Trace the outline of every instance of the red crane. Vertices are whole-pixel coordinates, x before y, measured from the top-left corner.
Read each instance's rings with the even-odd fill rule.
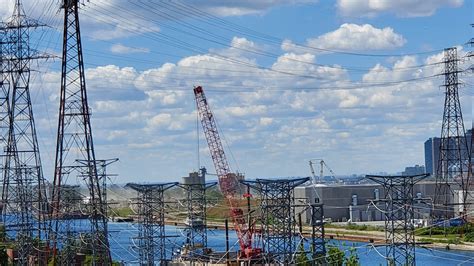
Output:
[[[218,177],[219,185],[221,191],[228,202],[233,220],[234,226],[239,240],[240,248],[240,257],[251,258],[255,257],[260,253],[260,249],[253,248],[252,244],[253,240],[253,226],[245,221],[243,210],[239,205],[239,180],[240,176],[231,172],[218,131],[216,122],[207,101],[202,86],[194,87],[194,93],[198,111],[209,148],[210,152],[216,171]]]

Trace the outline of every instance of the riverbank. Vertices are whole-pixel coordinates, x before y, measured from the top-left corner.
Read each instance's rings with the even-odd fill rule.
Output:
[[[325,229],[325,238],[328,239],[358,242],[369,243],[375,246],[381,246],[385,244],[385,232],[377,230],[355,230],[332,226],[327,226]],[[456,250],[474,252],[474,243],[470,242],[463,242],[461,241],[453,243],[451,238],[445,238],[439,235],[435,235],[433,236],[415,236],[415,240],[419,247],[439,249]],[[208,226],[209,228],[225,230],[224,222],[208,221]],[[177,226],[185,225],[182,221],[167,220],[167,224]],[[310,237],[311,228],[308,226],[303,226],[303,235]]]

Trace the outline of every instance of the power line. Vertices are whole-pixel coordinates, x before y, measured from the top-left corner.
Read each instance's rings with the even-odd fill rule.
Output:
[[[226,38],[199,27],[192,24],[177,20],[175,16],[173,21],[184,26],[185,29],[181,29],[168,25],[162,25],[177,32],[184,33],[188,36],[193,36],[216,44],[246,52],[249,52],[258,55],[274,58],[278,58],[279,55],[265,51],[256,48],[252,49],[233,46],[223,42],[210,39],[200,34],[194,34],[186,29],[194,29],[202,33],[207,33],[208,35],[215,36],[221,40],[226,40]],[[114,19],[117,25],[128,24],[134,28],[141,26],[139,24],[128,21],[124,21],[122,16],[118,13],[114,13],[109,10],[106,11],[101,7],[96,4],[97,8],[93,10],[99,13],[103,16]],[[369,68],[352,67],[348,67],[336,65],[327,65],[310,62],[293,58],[286,58],[287,60],[299,63],[322,67],[332,68],[350,71],[363,71],[374,70]],[[146,7],[141,7],[148,12],[151,12],[156,15],[169,18],[171,15],[158,10],[157,8],[142,3]],[[118,10],[122,10],[123,13],[131,15],[135,17],[138,16],[145,20],[159,22],[152,18],[146,17],[131,10],[119,7],[117,7]],[[439,63],[437,63],[425,64],[427,65],[412,66],[393,69],[397,71],[435,65]],[[144,33],[145,37],[151,38],[146,34],[152,34],[170,39],[175,38],[162,32],[158,33],[152,33]],[[177,39],[174,39],[175,42],[181,42],[181,44],[185,44],[189,47],[196,46]],[[99,19],[96,16],[95,19],[107,24],[117,26],[105,20]],[[122,29],[134,34],[135,32],[121,26]],[[389,70],[380,69],[375,71],[383,72]],[[225,57],[221,55],[214,53],[214,56]],[[131,3],[134,5],[140,7],[137,3]],[[153,8],[158,11],[152,12]]]
[[[270,41],[277,41],[280,45],[284,40],[284,39],[266,34],[261,33],[218,17],[195,6],[191,4],[186,4],[185,2],[177,0],[176,2],[170,1],[169,0],[170,6],[180,9],[189,13],[200,14],[205,16],[206,18],[217,21],[220,23],[227,25],[227,27],[222,25],[222,28],[227,29],[238,28],[240,32],[250,32],[256,35],[252,36],[259,36]],[[420,55],[436,53],[443,51],[443,49],[439,49],[428,51],[423,52],[392,54],[384,54],[362,53],[344,51],[340,51],[336,50],[310,46],[297,43],[294,44],[300,47],[315,50],[315,51],[336,53],[340,54],[349,55],[359,56],[374,57],[394,57],[414,55]],[[203,22],[207,22],[207,20],[200,20]]]

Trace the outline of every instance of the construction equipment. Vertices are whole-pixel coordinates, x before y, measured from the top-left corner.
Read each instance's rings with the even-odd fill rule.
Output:
[[[339,180],[335,177],[335,173],[332,170],[326,163],[323,159],[310,159],[309,162],[310,169],[313,177],[313,182],[316,183],[322,183],[324,178],[324,168],[325,168],[330,172],[331,176],[332,177],[337,181]],[[320,173],[319,177],[317,176],[316,175],[315,171],[314,166],[313,166],[315,162],[319,162],[320,166]]]
[[[199,86],[194,88],[194,93],[198,111],[214,165],[218,177],[219,185],[221,191],[228,202],[235,229],[239,240],[240,248],[239,257],[249,259],[254,258],[260,254],[261,250],[253,247],[253,226],[251,222],[247,222],[244,218],[244,214],[243,209],[239,207],[239,201],[238,196],[240,188],[239,180],[243,180],[243,175],[232,173],[228,163],[218,131],[215,119],[210,109],[202,87]]]

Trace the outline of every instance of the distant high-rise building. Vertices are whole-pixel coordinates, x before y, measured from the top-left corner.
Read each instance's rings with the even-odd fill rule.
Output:
[[[440,148],[440,138],[434,137],[433,138],[429,138],[424,144],[425,160],[425,169],[426,173],[433,175],[436,173],[437,166],[438,164]]]
[[[466,136],[469,150],[470,148],[471,150],[472,143],[471,145],[472,139],[472,134],[473,129],[469,129],[468,131],[467,129]]]
[[[432,137],[425,141],[424,145],[425,159],[425,165],[426,173],[430,173],[431,175],[435,174],[437,170],[440,150],[440,138],[436,137]],[[472,136],[472,129],[468,130],[467,129],[466,135],[467,143],[469,150],[471,146]]]
[[[414,166],[407,167],[406,166],[405,171],[402,172],[402,176],[407,176],[418,175],[426,173],[425,167],[424,166],[416,165]]]
[[[473,123],[473,128],[468,130],[467,131],[466,136],[467,140],[468,148],[470,152],[471,160],[471,167],[474,167],[474,149],[472,141],[473,141],[473,135],[472,137],[474,126],[474,121]]]

